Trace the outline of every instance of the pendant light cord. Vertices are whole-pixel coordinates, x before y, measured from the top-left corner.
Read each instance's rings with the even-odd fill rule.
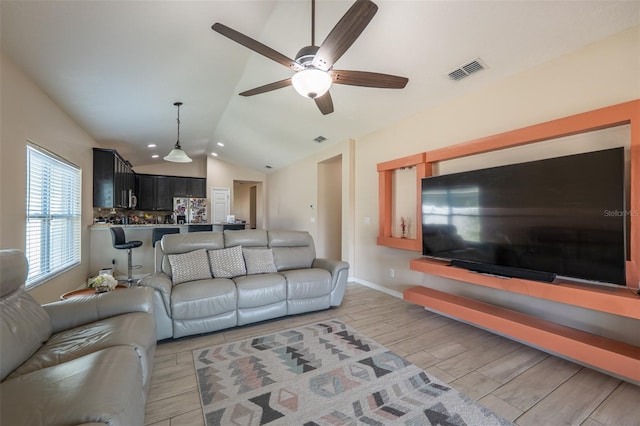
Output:
[[[176,147],[180,148],[180,107],[182,103],[181,102],[177,102],[173,105],[176,105],[178,110],[177,111],[177,138]]]

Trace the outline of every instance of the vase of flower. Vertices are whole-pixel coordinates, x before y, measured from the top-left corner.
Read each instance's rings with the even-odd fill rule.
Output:
[[[111,291],[115,289],[117,285],[117,280],[113,276],[106,274],[101,274],[97,276],[90,279],[87,286],[90,288],[94,288],[96,294],[103,293]]]
[[[401,229],[401,238],[407,238],[409,227],[409,218],[407,217],[401,217],[400,225]]]

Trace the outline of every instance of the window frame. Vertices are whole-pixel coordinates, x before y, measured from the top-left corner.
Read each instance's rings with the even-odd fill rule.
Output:
[[[32,289],[81,264],[82,170],[79,166],[52,152],[28,140],[26,150],[25,236],[25,254],[29,263],[29,272],[24,286],[28,289]],[[37,184],[41,192],[37,197],[36,192],[32,193],[32,187]],[[61,229],[63,234],[55,233]],[[36,276],[31,274],[37,270]]]

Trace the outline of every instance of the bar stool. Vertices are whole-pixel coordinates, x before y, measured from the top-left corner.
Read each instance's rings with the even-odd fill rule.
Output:
[[[179,233],[181,229],[177,228],[154,228],[152,232],[152,244],[154,248],[156,244],[156,243],[161,240],[164,235],[171,234]]]
[[[128,268],[127,281],[129,286],[133,283],[132,273],[132,249],[139,247],[143,244],[142,241],[134,240],[126,242],[125,234],[123,228],[119,227],[111,227],[110,230],[111,230],[113,247],[119,250],[127,250],[128,258]]]

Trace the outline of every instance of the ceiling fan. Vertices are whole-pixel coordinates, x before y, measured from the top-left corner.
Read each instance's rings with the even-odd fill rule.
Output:
[[[240,93],[241,96],[251,96],[293,85],[298,93],[313,100],[324,115],[334,112],[333,102],[329,90],[331,84],[340,84],[366,87],[400,89],[406,86],[408,78],[372,72],[348,70],[334,70],[333,65],[349,48],[364,30],[378,10],[378,6],[369,0],[357,0],[334,27],[320,46],[315,46],[315,0],[312,0],[312,12],[311,45],[302,48],[293,60],[269,47],[239,32],[220,23],[216,23],[212,26],[213,30],[242,45],[262,55],[287,67],[296,72],[291,78],[271,83]]]

